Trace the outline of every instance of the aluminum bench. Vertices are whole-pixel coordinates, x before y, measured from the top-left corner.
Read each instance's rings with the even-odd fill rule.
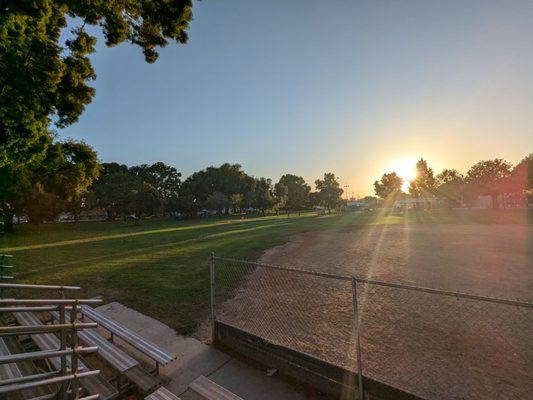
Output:
[[[112,399],[117,397],[118,393],[113,386],[99,376],[94,376],[81,379],[80,381],[83,387],[92,395],[99,395],[100,400]],[[42,334],[31,334],[30,336],[37,346],[42,350],[56,350],[60,348],[60,341],[58,337],[51,333],[46,333]],[[42,325],[42,323],[35,314],[28,312],[14,312],[13,315],[20,325],[27,326],[37,326]],[[54,357],[49,359],[52,365],[56,370],[60,370],[61,366],[61,359],[58,357]],[[80,359],[78,366],[81,371],[88,371],[90,370]],[[67,355],[67,365],[70,365],[70,357]]]
[[[180,400],[179,397],[178,397],[164,387],[161,387],[156,391],[149,395],[149,396],[145,397],[145,400]]]
[[[132,382],[139,387],[142,391],[147,392],[156,389],[162,383],[156,378],[147,372],[140,366],[139,362],[111,343],[94,329],[88,329],[78,332],[79,339],[89,345],[98,346],[98,355],[111,365],[119,374],[118,380],[123,373]],[[59,320],[59,312],[55,311],[49,312],[55,320]],[[65,319],[68,324],[70,321],[70,316],[66,314]],[[121,385],[119,380],[118,385]]]
[[[204,376],[200,376],[189,384],[189,388],[195,392],[199,394],[208,400],[243,400],[242,398],[236,395],[230,391]]]
[[[102,336],[94,329],[87,329],[82,331],[78,332],[78,338],[87,344],[87,345],[98,346],[98,350],[97,353],[104,359],[116,370],[120,373],[123,373],[132,368],[139,365],[139,362],[108,341],[107,339]],[[49,312],[55,320],[59,320],[59,312],[55,311]],[[66,323],[70,323],[70,316],[66,314],[65,319]]]
[[[165,365],[177,358],[176,356],[139,335],[135,332],[124,326],[100,312],[89,306],[83,305],[81,307],[81,311],[84,316],[99,324],[99,326],[104,328],[114,335],[118,337],[156,362],[156,371],[157,373],[160,365]]]

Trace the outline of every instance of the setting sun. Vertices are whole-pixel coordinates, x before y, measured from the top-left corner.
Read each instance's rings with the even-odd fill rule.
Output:
[[[403,179],[402,190],[406,192],[409,186],[409,182],[416,177],[416,166],[417,158],[415,157],[398,158],[389,164],[387,171],[389,173],[394,172]]]

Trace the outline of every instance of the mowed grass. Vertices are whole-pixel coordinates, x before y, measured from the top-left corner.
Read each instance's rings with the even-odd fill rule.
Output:
[[[191,333],[208,316],[209,292],[209,269],[208,260],[210,253],[234,258],[255,259],[265,250],[285,242],[294,234],[313,230],[330,229],[356,229],[370,224],[441,223],[524,223],[531,220],[531,211],[488,211],[429,212],[388,215],[366,212],[319,216],[312,212],[300,215],[239,218],[218,218],[186,221],[166,220],[144,220],[132,222],[93,222],[18,226],[15,234],[0,236],[0,253],[14,254],[12,261],[16,268],[12,270],[17,283],[30,283],[76,285],[83,287],[80,296],[103,296],[105,301],[117,301],[160,320],[184,334]]]

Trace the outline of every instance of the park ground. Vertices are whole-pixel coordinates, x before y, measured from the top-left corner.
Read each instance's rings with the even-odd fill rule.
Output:
[[[431,400],[482,400],[490,398],[513,399],[528,398],[533,391],[533,366],[530,361],[533,350],[533,317],[531,308],[373,285],[357,284],[357,295],[361,318],[360,322],[363,374],[367,376]],[[415,213],[394,217],[376,216],[360,226],[354,220],[345,226],[296,234],[285,244],[266,250],[259,259],[262,263],[405,284],[484,296],[533,302],[533,242],[533,226],[526,213],[458,211]],[[278,344],[356,371],[354,332],[355,321],[350,282],[261,267],[256,268],[241,262],[220,260],[217,265],[217,278],[221,289],[217,309],[217,319]],[[247,278],[235,285],[235,271]]]
[[[368,273],[364,265],[380,265],[375,271],[377,277],[458,290],[481,289],[462,284],[459,278],[463,272],[468,276],[467,282],[483,281],[485,275],[508,279],[503,281],[510,289],[503,292],[490,289],[498,287],[498,280],[491,278],[483,293],[531,300],[531,270],[521,277],[524,263],[531,259],[531,246],[532,212],[521,210],[453,210],[387,215],[376,212],[358,212],[318,216],[314,213],[286,216],[212,218],[200,220],[154,220],[46,224],[38,226],[22,225],[16,227],[16,233],[0,236],[0,252],[13,254],[15,282],[78,285],[83,288],[82,296],[102,296],[107,301],[117,301],[162,321],[185,335],[194,332],[208,314],[209,294],[208,258],[212,251],[221,256],[255,260],[261,258],[267,250],[310,235],[308,244],[287,255],[286,261],[334,270],[334,265],[351,265],[350,273]],[[453,238],[455,232],[463,232],[475,246],[485,236],[498,232],[494,243],[499,250],[489,257],[481,258],[477,269],[461,268],[461,255],[454,251],[454,240],[439,247],[442,237]],[[413,264],[409,254],[401,254],[402,240],[410,240],[418,267],[407,272],[400,269]],[[372,257],[372,251],[379,244],[380,258]],[[314,255],[300,260],[303,251]],[[281,262],[279,252],[270,261]],[[435,273],[430,271],[436,265],[443,266]],[[462,255],[468,255],[468,247],[463,246]],[[379,235],[384,230],[391,232],[388,236]],[[501,242],[498,235],[504,235],[507,241]],[[484,261],[497,259],[488,266]],[[434,245],[440,248],[438,252],[433,251]],[[475,261],[476,257],[470,254],[469,259]],[[357,258],[356,265],[348,262]],[[476,254],[483,257],[484,250]]]

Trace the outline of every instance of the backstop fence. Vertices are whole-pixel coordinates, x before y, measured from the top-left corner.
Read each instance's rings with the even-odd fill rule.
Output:
[[[356,277],[335,275],[315,271],[283,267],[214,256],[211,256],[211,297],[213,325],[258,338],[273,349],[287,349],[291,354],[283,360],[296,363],[301,361],[305,368],[315,374],[332,366],[337,380],[344,380],[342,398],[364,398],[363,391],[369,392],[373,383],[400,390],[408,397],[432,400],[463,399],[467,400],[496,399],[526,399],[533,393],[533,303],[437,290]],[[322,367],[313,369],[313,360],[322,363]],[[339,377],[339,371],[345,371],[344,377]]]

